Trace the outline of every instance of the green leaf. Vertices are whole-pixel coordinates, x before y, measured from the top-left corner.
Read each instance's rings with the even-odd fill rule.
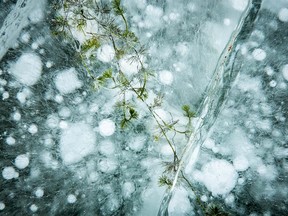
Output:
[[[116,15],[123,15],[124,11],[122,7],[121,6],[121,0],[113,0],[112,2],[112,6],[113,10]]]
[[[190,106],[188,105],[184,105],[183,104],[182,109],[184,112],[184,116],[189,117],[187,118],[192,118],[196,116],[196,113],[192,111],[190,111]]]
[[[101,45],[99,38],[95,36],[93,36],[93,37],[85,41],[81,48],[82,48],[82,51],[86,52],[91,49],[96,49],[100,47]]]
[[[168,186],[168,188],[171,188],[173,184],[173,181],[169,179],[166,175],[162,175],[159,179],[158,182],[160,187],[161,186]]]

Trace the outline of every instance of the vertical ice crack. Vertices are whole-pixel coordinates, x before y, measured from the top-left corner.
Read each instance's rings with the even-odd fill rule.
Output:
[[[234,62],[236,58],[241,44],[250,34],[260,9],[262,0],[250,0],[246,9],[240,19],[237,27],[232,34],[228,42],[219,59],[211,80],[206,90],[206,95],[198,109],[199,118],[196,126],[194,132],[189,139],[187,144],[181,156],[179,167],[176,173],[171,189],[166,191],[158,212],[158,216],[168,215],[168,207],[180,173],[183,172],[190,172],[197,160],[198,153],[201,146],[207,137],[207,135],[217,118],[222,106],[225,102],[230,89],[239,71],[234,69]]]

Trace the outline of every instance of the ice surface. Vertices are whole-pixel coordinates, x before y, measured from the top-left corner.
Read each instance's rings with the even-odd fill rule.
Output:
[[[205,106],[192,121],[192,130],[200,143],[184,161],[182,171],[191,185],[179,174],[164,213],[168,215],[204,215],[203,208],[218,207],[233,215],[287,215],[287,183],[287,87],[288,75],[286,38],[287,32],[287,0],[280,0],[276,3],[271,0],[263,1],[260,12],[246,24],[239,38],[234,37],[226,44],[250,0],[211,1],[207,0],[171,1],[122,0],[130,29],[136,34],[143,45],[147,45],[147,55],[140,56],[144,63],[144,67],[156,72],[147,80],[148,104],[152,104],[159,92],[164,94],[163,106],[155,108],[156,120],[180,123],[179,130],[185,130],[188,120],[183,116],[181,105],[188,104],[194,112],[206,101],[224,103],[221,109],[214,106]],[[0,1],[0,46],[0,88],[1,104],[0,111],[1,169],[0,214],[13,215],[16,210],[19,214],[36,215],[157,215],[166,187],[160,187],[158,181],[163,174],[174,180],[174,171],[162,173],[173,162],[173,151],[163,137],[158,137],[159,129],[144,105],[138,102],[134,94],[129,91],[125,97],[135,103],[139,117],[124,129],[120,127],[122,112],[117,106],[119,91],[109,88],[110,83],[102,89],[94,90],[91,77],[87,73],[87,68],[79,63],[79,46],[96,33],[98,27],[95,21],[88,21],[85,29],[92,34],[85,34],[78,29],[72,29],[73,40],[60,39],[50,33],[53,12],[51,1],[43,11],[44,1],[29,0],[25,1]],[[126,52],[120,59],[116,59],[115,51],[109,41],[105,41],[97,51],[90,53],[88,62],[95,63],[91,71],[96,78],[113,64],[129,77],[141,76],[141,63]],[[187,137],[168,132],[179,157],[188,141]],[[226,76],[211,76],[217,64],[223,67]],[[216,85],[211,91],[207,91],[207,86]],[[218,60],[225,48],[223,59]],[[211,119],[217,120],[212,128]],[[201,130],[194,131],[200,124]],[[222,92],[232,88],[227,94]],[[133,84],[140,86],[134,79]]]

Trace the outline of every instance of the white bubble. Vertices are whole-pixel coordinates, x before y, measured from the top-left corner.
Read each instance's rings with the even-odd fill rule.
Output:
[[[281,8],[278,14],[278,17],[280,21],[284,22],[288,22],[288,9],[286,8]]]
[[[72,203],[71,204],[76,202],[77,200],[76,196],[72,194],[69,194],[67,198],[68,203]]]
[[[113,60],[115,56],[115,51],[113,47],[107,44],[106,44],[102,46],[97,50],[97,58],[101,61],[107,63]]]
[[[208,197],[206,195],[202,195],[200,199],[202,200],[200,201],[207,202],[208,201]]]
[[[31,124],[29,128],[28,127],[28,132],[32,134],[34,134],[38,132],[38,128],[36,124]]]
[[[2,202],[0,202],[0,211],[5,209],[5,204]]]
[[[112,120],[108,119],[102,119],[104,120],[100,121],[99,126],[99,131],[102,136],[112,136],[110,135],[114,134],[115,130],[115,124]]]
[[[51,68],[53,66],[53,62],[49,61],[48,62],[47,60],[46,65],[47,68]]]
[[[282,70],[282,74],[285,80],[288,81],[288,64],[287,64],[283,66]]]
[[[229,26],[231,24],[231,20],[227,18],[226,17],[223,21],[224,25]]]
[[[2,95],[2,99],[4,100],[9,98],[9,94],[6,90]]]
[[[276,87],[277,83],[275,80],[273,80],[269,82],[270,87]]]
[[[6,138],[6,143],[9,145],[13,145],[17,142],[16,141],[13,137],[10,136]]]
[[[159,74],[159,79],[161,83],[167,85],[171,85],[173,81],[173,75],[170,71],[164,70],[162,71],[160,71]]]
[[[56,87],[61,94],[68,94],[73,92],[77,89],[81,88],[83,84],[78,78],[77,73],[78,72],[74,69],[76,68],[71,68],[62,71],[58,73],[54,81],[56,86]]]
[[[65,121],[60,121],[59,126],[61,129],[66,129],[68,127],[68,123]]]
[[[111,159],[105,159],[101,161],[100,161],[98,165],[100,171],[104,173],[110,173],[116,170],[117,166],[118,166],[116,161]]]
[[[253,58],[257,61],[261,61],[265,59],[266,57],[266,52],[262,49],[259,48],[255,49],[252,53]]]
[[[30,210],[33,212],[36,212],[38,209],[37,205],[33,204],[30,206]]]
[[[208,190],[212,192],[213,195],[224,195],[229,193],[235,186],[237,181],[238,175],[234,168],[230,163],[225,160],[221,160],[217,159],[210,162],[209,162],[202,167],[202,172],[198,178],[205,185]]]
[[[133,56],[131,55],[127,55],[125,56],[119,60],[120,69],[125,75],[130,76],[136,74],[141,68],[141,62],[137,59],[133,58]],[[140,56],[140,60],[143,61],[143,56]]]
[[[15,165],[18,169],[22,169],[26,168],[29,164],[29,157],[25,154],[21,154],[23,155],[18,155],[15,160]]]
[[[239,156],[238,156],[233,160],[233,164],[236,170],[239,171],[244,171],[248,169],[249,167],[249,163],[246,157],[241,155]]]
[[[10,68],[9,70],[12,75],[21,83],[28,86],[36,84],[36,82],[40,79],[42,71],[42,62],[40,57],[39,56],[32,53],[24,53]]]
[[[68,127],[61,132],[60,142],[59,144],[60,150],[60,154],[64,163],[67,165],[69,165],[80,162],[83,158],[92,153],[93,153],[95,146],[96,138],[95,133],[92,128],[88,125],[83,123],[72,123],[68,125]]]
[[[41,188],[37,188],[37,190],[35,192],[35,196],[39,198],[43,197],[44,193],[44,190]]]
[[[17,177],[17,173],[13,167],[11,166],[7,167],[5,167],[2,172],[2,175],[4,179],[9,180],[13,178],[16,178]]]

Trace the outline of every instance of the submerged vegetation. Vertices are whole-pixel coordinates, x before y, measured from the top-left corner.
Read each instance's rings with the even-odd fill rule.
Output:
[[[136,35],[129,27],[129,21],[125,15],[125,10],[121,4],[121,0],[104,1],[82,0],[84,1],[70,0],[59,0],[54,3],[54,8],[57,12],[51,23],[53,34],[67,41],[73,45],[90,79],[94,90],[98,91],[102,88],[114,89],[118,92],[118,100],[115,108],[121,112],[121,119],[117,123],[121,129],[129,128],[139,117],[139,113],[144,107],[156,124],[156,132],[153,137],[156,142],[163,138],[168,145],[173,153],[172,161],[164,162],[164,171],[159,178],[159,186],[165,186],[170,189],[173,185],[174,176],[179,167],[179,163],[181,159],[177,150],[178,144],[173,141],[176,134],[182,137],[183,142],[189,138],[193,132],[192,120],[196,116],[196,112],[192,111],[189,105],[182,105],[182,111],[183,115],[187,120],[187,124],[183,126],[177,119],[168,121],[164,119],[158,114],[156,110],[161,107],[165,99],[165,93],[158,91],[152,101],[150,99],[151,86],[149,82],[155,80],[156,74],[146,63],[149,59],[145,45],[142,44]],[[180,181],[193,191],[196,197],[196,201],[204,215],[228,215],[216,207],[210,207],[201,201],[200,196],[185,176],[182,171]],[[99,72],[99,61],[94,59],[99,55],[105,69]],[[129,69],[127,73],[123,65]],[[139,106],[140,103],[145,106]],[[153,88],[153,92],[157,91]]]

